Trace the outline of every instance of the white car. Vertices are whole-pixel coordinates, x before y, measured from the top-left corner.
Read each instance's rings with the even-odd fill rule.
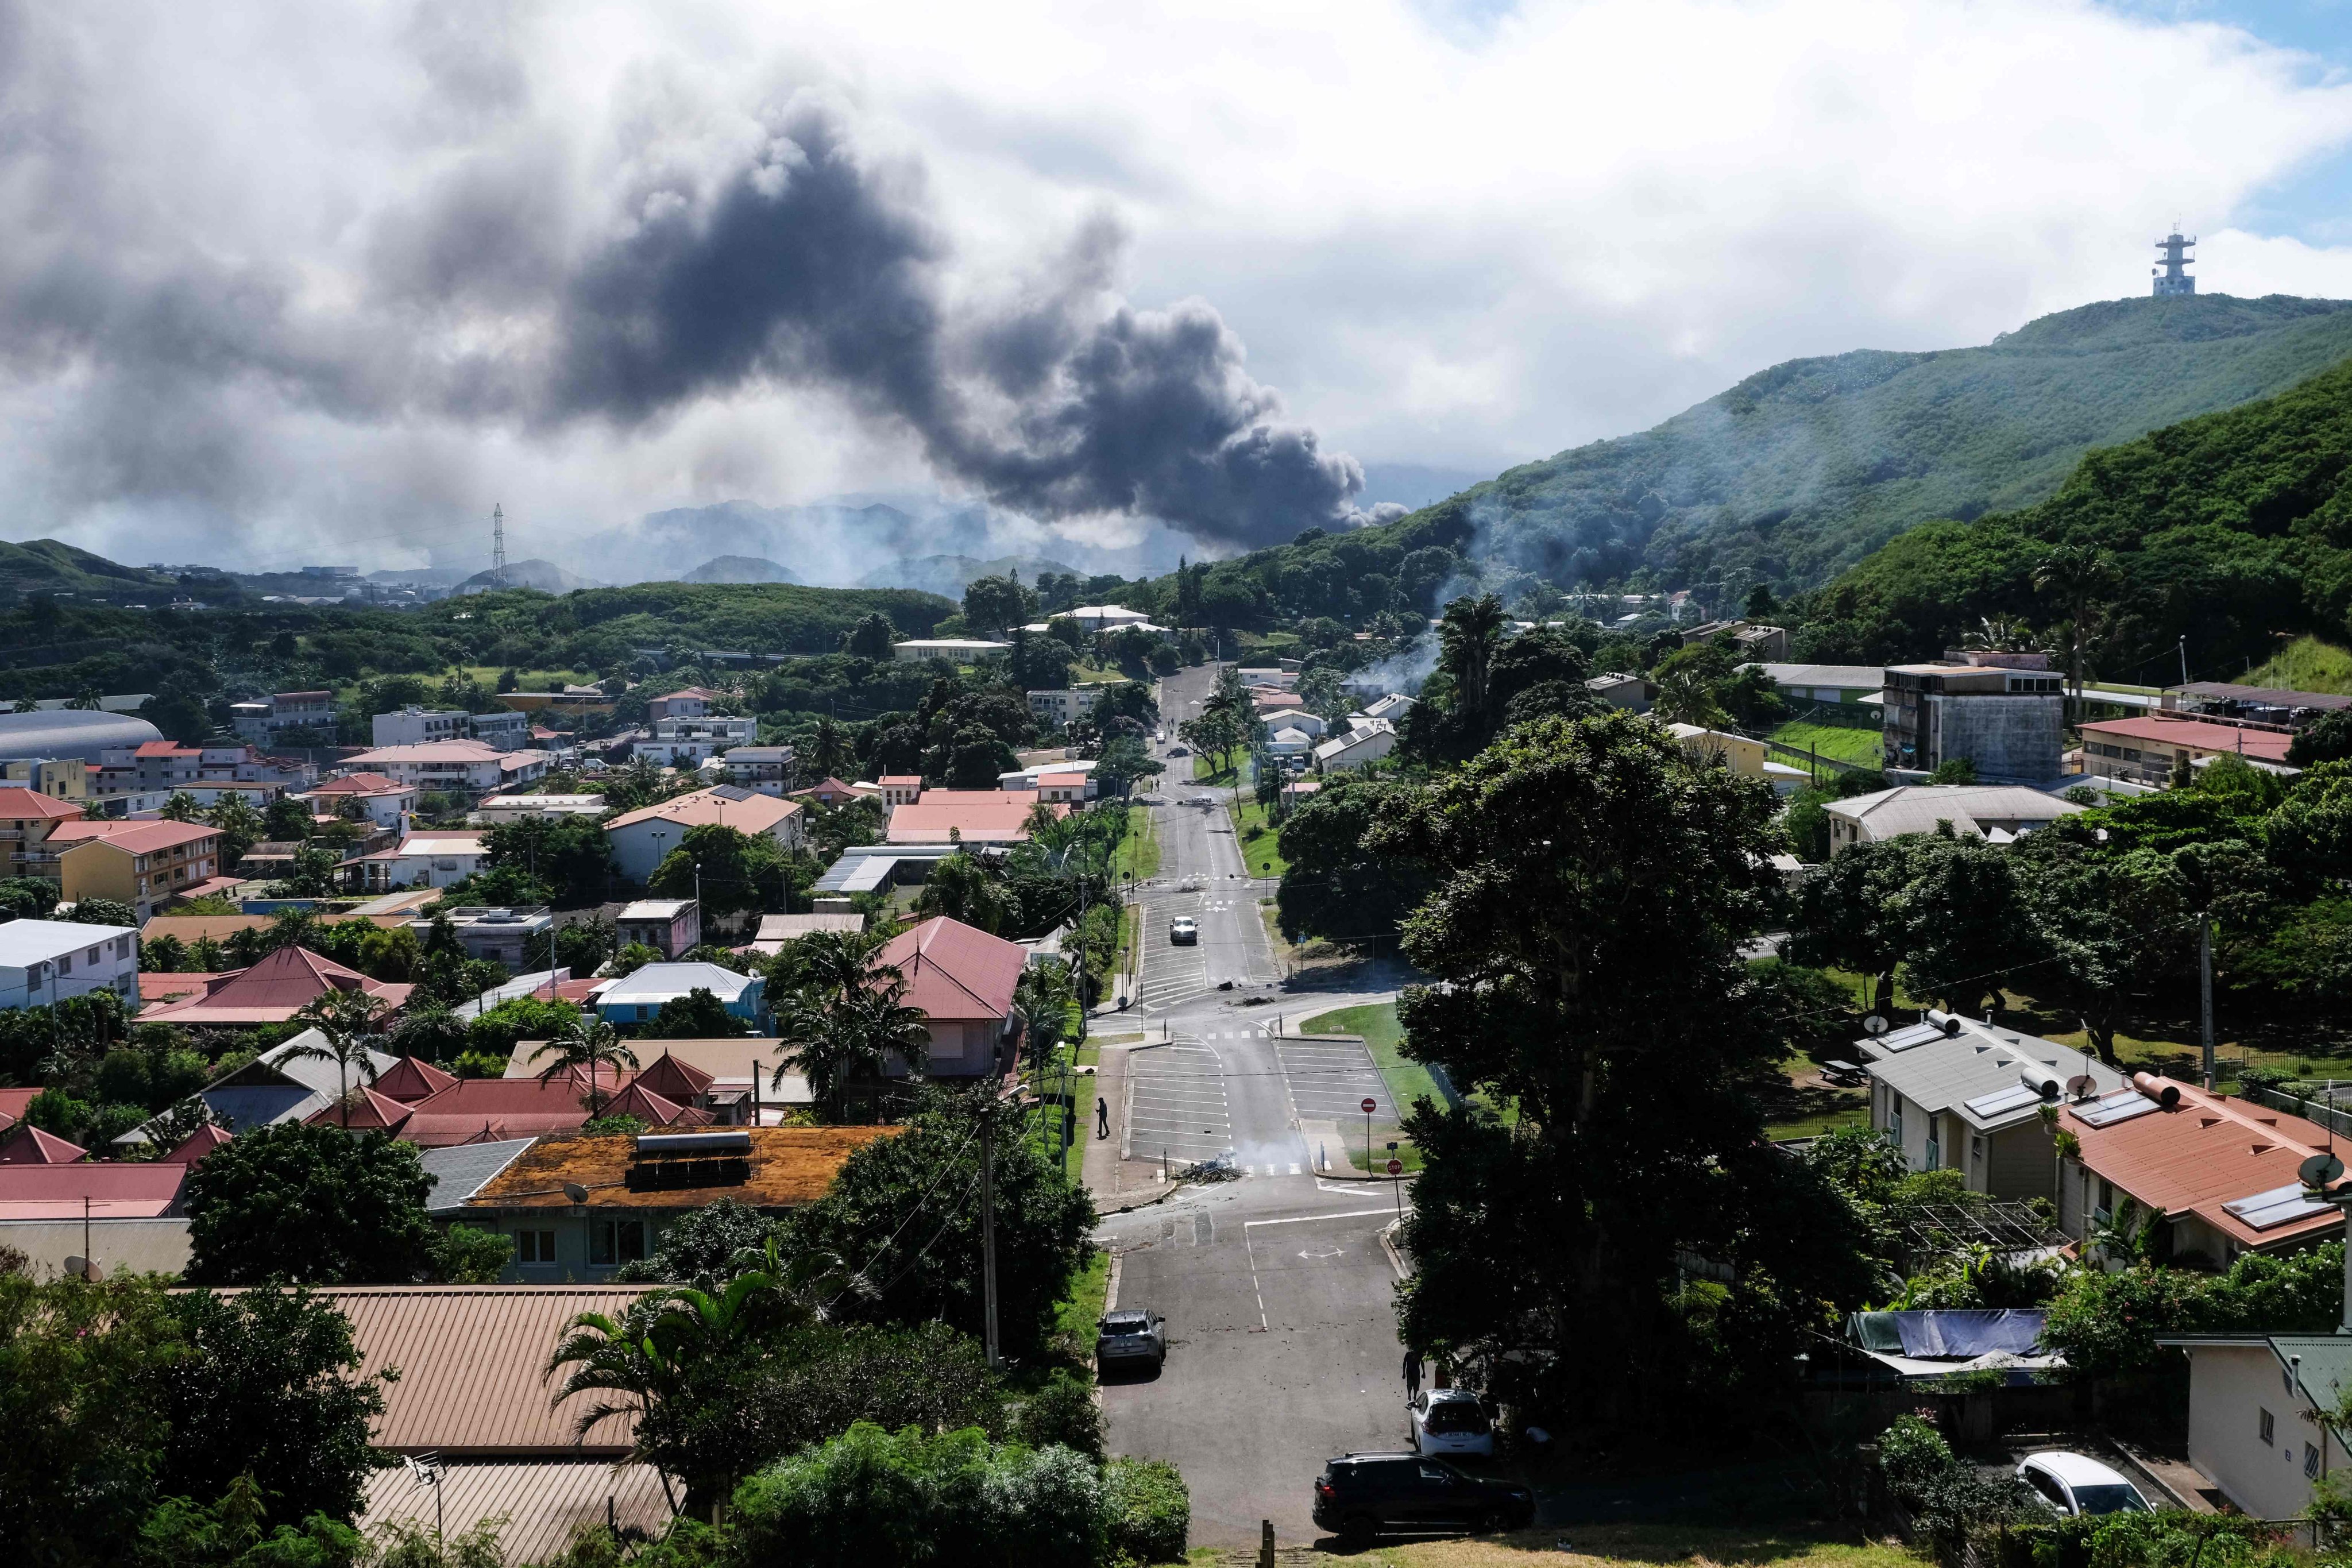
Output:
[[[1493,1427],[1475,1393],[1463,1388],[1429,1389],[1414,1396],[1409,1405],[1413,1448],[1419,1454],[1492,1456],[1494,1449]]]
[[[1171,921],[1170,930],[1170,941],[1172,945],[1186,945],[1196,944],[1198,941],[1198,929],[1196,921],[1192,917],[1178,917]]]
[[[2066,1517],[2153,1510],[2133,1482],[2109,1466],[2083,1455],[2066,1451],[2044,1451],[2028,1455],[2019,1465],[2016,1473],[2058,1512]]]

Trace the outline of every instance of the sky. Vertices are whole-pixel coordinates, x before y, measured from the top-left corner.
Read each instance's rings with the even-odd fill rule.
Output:
[[[1213,555],[1395,511],[1392,496],[1643,428],[1767,365],[1799,355],[1975,344],[2053,310],[2147,291],[2152,240],[2177,221],[2196,236],[2204,291],[2352,298],[2352,6],[2325,0],[1901,3],[1897,0],[1192,0],[1181,6],[1077,4],[402,3],[48,5],[0,2],[0,528],[143,563],[479,564],[495,501],[520,558],[656,510],[742,499],[772,508],[856,492],[934,493],[1007,520],[1008,535],[1114,547],[1155,534]]]

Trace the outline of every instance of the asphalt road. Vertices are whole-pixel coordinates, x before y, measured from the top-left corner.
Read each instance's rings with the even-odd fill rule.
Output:
[[[1107,1220],[1097,1236],[1118,1258],[1118,1304],[1164,1314],[1171,1347],[1162,1373],[1106,1384],[1102,1399],[1113,1451],[1178,1463],[1190,1483],[1196,1544],[1254,1545],[1267,1518],[1286,1542],[1312,1541],[1311,1480],[1332,1454],[1403,1445],[1407,1435],[1392,1300],[1398,1272],[1381,1236],[1398,1214],[1392,1187],[1318,1180],[1298,1120],[1353,1110],[1365,1092],[1387,1099],[1362,1055],[1276,1044],[1274,1022],[1369,998],[1285,995],[1255,900],[1267,889],[1247,879],[1225,813],[1177,804],[1192,794],[1189,759],[1177,758],[1159,784],[1161,875],[1143,891],[1145,954],[1138,1011],[1142,1030],[1168,1040],[1130,1057],[1133,1089],[1124,1139],[1138,1158],[1165,1148],[1172,1166],[1229,1153],[1243,1173],[1234,1181],[1183,1187],[1168,1201]],[[1214,672],[1188,670],[1162,683],[1166,731],[1196,711]],[[1180,912],[1200,922],[1198,946],[1171,947],[1167,925]]]

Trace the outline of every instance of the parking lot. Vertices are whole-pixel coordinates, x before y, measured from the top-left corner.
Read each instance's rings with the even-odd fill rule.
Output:
[[[1166,1156],[1171,1164],[1190,1163],[1223,1154],[1234,1147],[1230,1110],[1216,1053],[1208,1047],[1180,1039],[1175,1043],[1135,1053],[1132,1058],[1132,1100],[1128,1122],[1128,1156],[1140,1160]]]
[[[1302,1120],[1337,1120],[1345,1128],[1351,1120],[1360,1123],[1362,1100],[1369,1097],[1378,1103],[1372,1117],[1376,1124],[1393,1126],[1398,1119],[1389,1091],[1366,1048],[1355,1043],[1326,1041],[1278,1041],[1276,1049],[1297,1115]]]

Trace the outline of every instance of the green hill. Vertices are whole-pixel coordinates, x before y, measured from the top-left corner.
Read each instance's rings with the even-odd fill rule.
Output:
[[[1625,578],[1646,566],[1671,586],[1710,586],[1716,608],[1731,606],[1759,580],[1785,592],[1818,584],[1920,522],[2015,510],[2050,497],[2086,450],[2278,393],[2352,354],[2352,301],[2211,296],[2105,301],[2042,318],[1984,346],[1921,353],[1864,351],[1780,363],[1643,433],[1589,444],[1513,469],[1397,522],[1356,531],[1352,561],[1331,560],[1329,547],[1269,549],[1212,571],[1271,612],[1360,618],[1385,608],[1425,612],[1402,579],[1444,581],[1432,562],[1400,574],[1405,557],[1432,545],[1534,573],[1563,586]],[[1400,602],[1374,604],[1360,579],[1370,571]]]
[[[122,565],[86,551],[47,538],[18,543],[0,542],[0,594],[17,595],[38,593],[61,593],[116,599],[169,595],[178,584],[172,574]]]
[[[1799,657],[1843,663],[1939,653],[1988,616],[2013,617],[2047,635],[2061,631],[2068,608],[2033,585],[2034,569],[2059,545],[2083,545],[2107,554],[2118,574],[2094,619],[2094,673],[2122,681],[2179,679],[2182,637],[2191,679],[2239,679],[2305,635],[2343,642],[2352,610],[2352,363],[2344,363],[2273,398],[2173,425],[2132,442],[2088,453],[2049,500],[2014,513],[1925,524],[1906,533],[1797,605]]]

